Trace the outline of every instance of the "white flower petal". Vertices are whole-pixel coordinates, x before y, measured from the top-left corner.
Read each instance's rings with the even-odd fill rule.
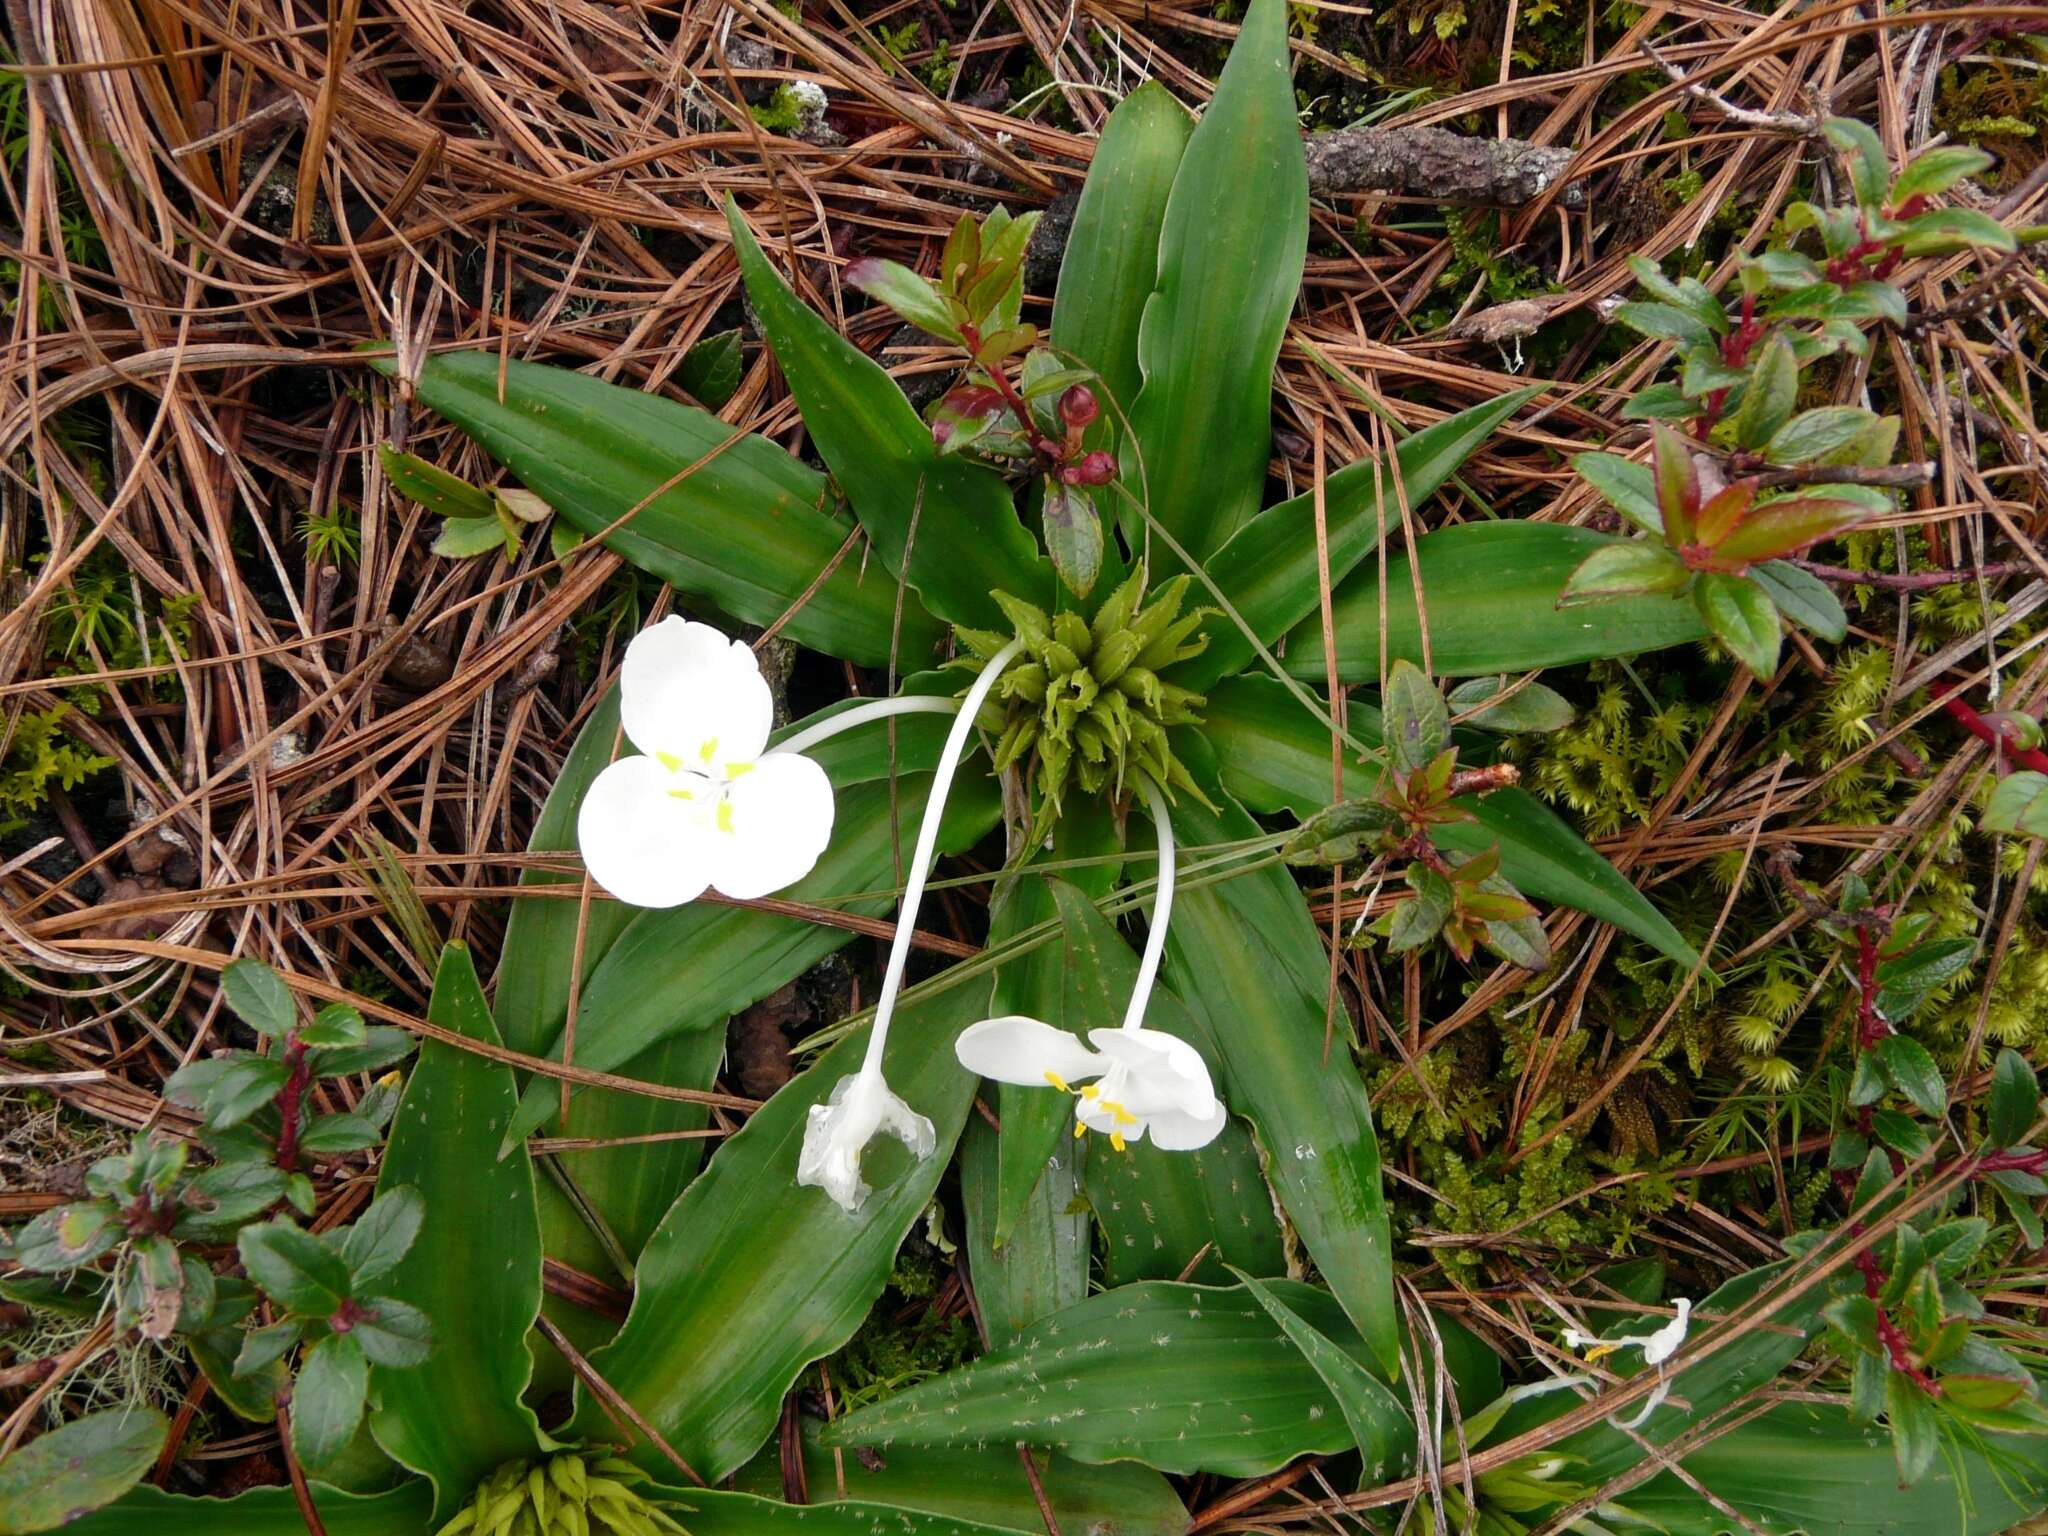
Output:
[[[1107,1064],[1072,1034],[1027,1016],[1012,1015],[983,1020],[966,1028],[955,1041],[956,1057],[969,1072],[1001,1082],[1033,1087],[1048,1086],[1048,1072],[1068,1082],[1100,1075]]]
[[[1207,1145],[1219,1135],[1228,1119],[1228,1112],[1219,1101],[1214,1104],[1211,1115],[1205,1117],[1174,1110],[1158,1111],[1146,1117],[1151,1142],[1162,1151],[1178,1151],[1194,1150]]]
[[[1217,1100],[1206,1064],[1194,1048],[1174,1035],[1162,1031],[1098,1028],[1089,1032],[1089,1041],[1104,1055],[1126,1066],[1129,1076],[1123,1098],[1131,1109],[1144,1115],[1171,1109],[1205,1120],[1215,1111]]]
[[[798,1185],[821,1188],[850,1215],[857,1212],[871,1190],[860,1177],[860,1159],[865,1148],[879,1131],[898,1137],[920,1159],[931,1155],[936,1145],[935,1127],[890,1090],[879,1074],[854,1073],[838,1081],[827,1104],[810,1107],[797,1172]]]
[[[712,867],[708,811],[715,791],[692,776],[671,774],[650,757],[632,756],[611,763],[594,780],[585,795],[578,815],[578,844],[593,881],[621,900],[642,907],[665,908],[692,901],[707,888]],[[702,798],[686,801],[671,792],[694,783]]]
[[[723,777],[726,763],[753,761],[765,748],[773,723],[773,698],[751,649],[707,625],[692,623],[673,615],[643,631],[629,644],[621,673],[621,708],[624,733],[643,753],[658,757],[665,754],[682,767]]]
[[[712,883],[721,893],[736,899],[753,899],[784,889],[811,871],[827,845],[833,828],[835,808],[832,785],[824,770],[811,759],[796,754],[770,753],[731,780],[725,790],[725,806],[718,815]]]

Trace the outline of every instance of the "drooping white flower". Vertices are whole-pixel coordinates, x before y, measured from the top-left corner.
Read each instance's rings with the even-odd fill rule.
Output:
[[[888,1088],[881,1069],[888,1032],[902,983],[918,908],[933,863],[945,800],[980,708],[1007,665],[1022,649],[1022,641],[1013,641],[994,656],[961,701],[934,772],[932,788],[923,815],[863,1061],[857,1073],[836,1084],[827,1103],[810,1106],[797,1172],[798,1185],[820,1187],[851,1215],[870,1193],[859,1172],[861,1153],[877,1133],[896,1134],[920,1159],[935,1150],[935,1128]]]
[[[1567,1327],[1561,1336],[1567,1348],[1585,1351],[1588,1361],[1628,1348],[1640,1349],[1644,1363],[1658,1371],[1658,1380],[1653,1392],[1638,1411],[1627,1420],[1610,1420],[1617,1428],[1630,1429],[1640,1427],[1667,1397],[1670,1386],[1661,1367],[1679,1350],[1687,1335],[1692,1302],[1682,1297],[1675,1302],[1675,1314],[1670,1322],[1648,1334],[1601,1338],[1585,1334],[1574,1327]]]
[[[1108,1136],[1115,1151],[1147,1137],[1161,1150],[1195,1150],[1219,1135],[1227,1119],[1200,1054],[1176,1036],[1142,1027],[1161,960],[1174,892],[1174,843],[1166,805],[1160,789],[1148,779],[1143,784],[1155,826],[1160,868],[1151,925],[1122,1027],[1090,1029],[1086,1046],[1075,1034],[1026,1015],[982,1019],[956,1039],[956,1056],[964,1067],[982,1077],[1026,1087],[1047,1086],[1076,1095],[1076,1137],[1092,1129]]]
[[[1150,1029],[1097,1028],[1089,1031],[1087,1046],[1073,1034],[1031,1017],[1014,1015],[980,1021],[961,1033],[956,1042],[956,1056],[969,1071],[996,1081],[1031,1087],[1049,1086],[1076,1095],[1076,1135],[1092,1130],[1107,1135],[1116,1151],[1148,1136],[1161,1150],[1192,1150],[1206,1145],[1220,1133],[1227,1118],[1199,1053],[1175,1035]]]
[[[831,783],[819,765],[798,753],[766,750],[774,719],[772,697],[751,649],[708,626],[670,616],[636,636],[626,651],[620,683],[623,733],[640,754],[613,761],[591,784],[578,815],[578,842],[592,880],[621,900],[640,907],[677,907],[713,889],[736,899],[758,898],[787,887],[810,871],[829,841],[835,813]]]

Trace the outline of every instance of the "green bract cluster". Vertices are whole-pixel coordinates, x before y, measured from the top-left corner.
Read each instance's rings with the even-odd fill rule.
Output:
[[[1052,614],[1003,592],[995,595],[1028,659],[1007,669],[984,710],[983,726],[998,737],[994,766],[1000,771],[1035,754],[1040,823],[1058,815],[1069,786],[1076,783],[1088,795],[1127,793],[1134,773],[1146,775],[1168,792],[1183,788],[1207,804],[1194,780],[1172,754],[1167,734],[1171,727],[1197,723],[1204,696],[1160,679],[1161,670],[1204,651],[1207,638],[1197,633],[1212,609],[1181,611],[1190,578],[1183,575],[1168,581],[1144,606],[1145,575],[1142,569],[1120,585],[1087,622],[1071,609]],[[1013,638],[996,632],[962,628],[957,632],[971,653],[953,664],[978,673]]]
[[[497,1467],[456,1516],[440,1529],[436,1536],[665,1536],[665,1532],[680,1536],[682,1528],[637,1490],[650,1479],[628,1461],[613,1458],[595,1459],[568,1451],[538,1461],[512,1460]]]

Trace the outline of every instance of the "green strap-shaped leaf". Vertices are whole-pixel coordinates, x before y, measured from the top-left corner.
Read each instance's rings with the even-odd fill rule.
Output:
[[[1667,596],[1624,597],[1560,609],[1555,605],[1572,571],[1590,554],[1617,541],[1589,530],[1523,520],[1463,524],[1426,534],[1416,543],[1429,622],[1431,666],[1437,676],[1486,676],[1637,654],[1702,639],[1706,630],[1691,602]],[[1332,601],[1339,679],[1376,684],[1380,676],[1380,575],[1376,563],[1366,563],[1337,586]],[[1388,659],[1423,660],[1410,559],[1405,555],[1389,559],[1386,574]],[[1325,664],[1320,617],[1305,618],[1288,636],[1284,664],[1294,676],[1324,680]]]
[[[506,364],[504,399],[499,400],[499,359],[494,351],[434,355],[425,361],[415,386],[420,402],[457,425],[586,537],[601,533],[633,511],[631,519],[606,538],[607,548],[684,593],[707,598],[739,620],[766,626],[782,616],[825,570],[846,540],[851,525],[831,513],[826,479],[763,438],[744,437],[673,485],[669,483],[728,440],[734,428],[705,411],[563,369],[514,361]],[[790,619],[784,633],[793,641],[870,666],[888,661],[896,606],[895,583],[861,571],[859,559],[848,557]],[[914,600],[906,601],[899,655],[914,664],[929,656],[942,631]],[[372,359],[372,366],[391,375],[389,359]]]
[[[513,900],[494,984],[497,1024],[506,1047],[531,1055],[544,1050],[560,1027],[567,1005],[581,904],[577,901],[538,897]],[[626,751],[619,735],[619,692],[615,685],[593,710],[576,739],[541,810],[528,843],[528,853],[574,852],[577,813],[590,783],[612,759],[615,741]],[[584,916],[583,971],[586,979],[635,915],[635,908],[599,898],[589,902]],[[532,869],[521,872],[520,888],[580,883],[575,875]]]
[[[1352,1435],[1327,1387],[1255,1297],[1245,1290],[1150,1281],[1102,1293],[1028,1328],[1012,1345],[838,1420],[824,1431],[826,1445],[974,1446],[1018,1441],[1052,1447],[1088,1463],[1135,1459],[1164,1472],[1257,1476],[1304,1454],[1327,1454],[1349,1448]],[[1477,1339],[1448,1319],[1437,1320],[1459,1402],[1477,1404],[1498,1395],[1499,1364]],[[1289,1308],[1370,1370],[1372,1358],[1329,1293],[1294,1281],[1276,1280],[1270,1286]]]
[[[1285,327],[1301,282],[1307,238],[1307,174],[1289,65],[1284,0],[1252,0],[1212,100],[1190,138],[1172,186],[1159,239],[1157,286],[1143,313],[1137,348],[1145,382],[1130,415],[1143,457],[1143,475],[1127,460],[1123,480],[1197,560],[1207,556],[1258,510],[1269,455],[1272,377]]]
[[[162,1414],[151,1408],[113,1409],[88,1414],[39,1435],[0,1461],[0,1536],[20,1536],[70,1526],[75,1517],[121,1498],[152,1467],[161,1450],[170,1426]]]
[[[394,1116],[379,1178],[379,1191],[410,1184],[425,1198],[426,1223],[403,1260],[375,1289],[423,1310],[434,1327],[434,1354],[424,1366],[372,1372],[379,1403],[371,1418],[372,1431],[387,1454],[434,1483],[437,1510],[448,1516],[500,1462],[534,1454],[544,1440],[523,1396],[533,1370],[526,1338],[541,1300],[541,1244],[531,1163],[522,1147],[501,1160],[497,1152],[516,1100],[510,1070],[460,1047],[425,1041]],[[499,1039],[465,946],[448,944],[440,961],[427,1015],[432,1023],[490,1045]]]
[[[1329,1054],[1325,1059],[1327,960],[1300,890],[1284,868],[1270,867],[1178,895],[1168,935],[1165,975],[1208,1027],[1224,1065],[1223,1097],[1232,1111],[1249,1119],[1265,1152],[1267,1175],[1326,1281],[1387,1372],[1399,1373],[1392,1244],[1377,1145],[1365,1086],[1349,1055],[1349,1023],[1340,1006]],[[1223,810],[1214,813],[1184,794],[1174,812],[1175,830],[1188,845],[1255,838],[1261,829],[1216,783],[1213,761],[1200,739],[1182,731],[1175,750]]]
[[[716,1483],[744,1463],[774,1429],[784,1394],[806,1365],[838,1348],[857,1328],[888,1280],[898,1245],[927,1204],[947,1164],[972,1098],[973,1081],[953,1059],[952,1040],[986,1006],[986,990],[968,985],[897,1013],[884,1062],[890,1087],[935,1125],[937,1148],[920,1161],[892,1138],[879,1137],[866,1151],[862,1172],[872,1190],[857,1215],[849,1215],[818,1188],[799,1188],[794,1179],[808,1115],[861,1060],[865,1029],[840,1042],[754,1114],[675,1203],[641,1254],[632,1311],[615,1341],[592,1357],[593,1367],[705,1480]],[[620,1432],[604,1409],[581,1392],[571,1434],[613,1440]],[[628,1452],[655,1475],[674,1476],[672,1465],[643,1440]]]
[[[1146,1140],[1131,1144],[1122,1154],[1097,1138],[1088,1159],[1086,1177],[1089,1198],[1105,1237],[1105,1278],[1112,1285],[1143,1279],[1177,1279],[1200,1257],[1200,1269],[1185,1278],[1222,1282],[1229,1264],[1267,1275],[1287,1273],[1286,1255],[1273,1204],[1248,1134],[1234,1119],[1209,1146],[1190,1152],[1163,1152]],[[1083,890],[1061,879],[1047,882],[1060,916],[1067,975],[1065,1029],[1116,1028],[1136,980],[1137,958]],[[1165,986],[1156,986],[1148,1005],[1146,1025],[1188,1039],[1215,1071],[1219,1054],[1207,1028]]]
[[[1541,801],[1521,789],[1506,789],[1464,803],[1478,820],[1434,829],[1433,839],[1449,851],[1470,854],[1498,845],[1502,873],[1528,896],[1572,907],[1632,933],[1683,965],[1696,964],[1699,955],[1640,892]],[[1220,684],[1210,696],[1203,731],[1219,762],[1224,787],[1257,814],[1287,810],[1303,820],[1331,803],[1331,758],[1328,731],[1274,679],[1246,675]],[[1378,785],[1383,769],[1377,761],[1351,757],[1346,764],[1343,787],[1346,798],[1369,796]],[[1347,724],[1352,735],[1367,746],[1379,745],[1377,713],[1353,706]]]
[[[833,1452],[821,1443],[816,1426],[805,1423],[803,1457],[811,1502],[822,1505],[838,1498],[839,1477],[844,1473],[846,1497],[1034,1533],[1045,1531],[1035,1495],[1011,1444],[934,1450],[899,1444],[871,1463]],[[1033,1457],[1049,1504],[1062,1531],[1113,1533],[1117,1536],[1184,1536],[1188,1523],[1187,1511],[1163,1475],[1128,1462],[1096,1467],[1039,1451]],[[735,1475],[734,1487],[741,1492],[779,1496],[783,1487],[778,1455],[772,1446]]]
[[[611,1071],[679,1032],[716,1028],[852,940],[848,929],[753,909],[700,903],[639,914],[592,975],[580,1000],[573,1061],[592,1070]],[[840,793],[833,839],[810,874],[776,898],[878,917],[894,909],[894,896],[879,895],[855,903],[836,899],[847,892],[886,891],[896,883],[888,786],[871,782]],[[940,849],[955,852],[980,840],[1001,814],[994,780],[970,774],[956,780],[943,812]],[[522,1138],[554,1118],[561,1094],[557,1081],[539,1079],[528,1085],[510,1134]],[[913,839],[930,787],[930,774],[906,773],[897,786],[904,844]],[[564,1042],[557,1036],[547,1055],[560,1060]]]
[[[998,1132],[972,1115],[963,1138],[961,1176],[970,1272],[981,1319],[992,1345],[1008,1344],[1025,1326],[1079,1301],[1086,1294],[1090,1256],[1088,1211],[1080,1196],[1079,1166],[1085,1147],[1069,1140],[1049,1154],[1004,1242],[997,1246],[993,1229],[998,1177]]]
[[[292,1487],[284,1485],[253,1488],[230,1499],[174,1495],[146,1485],[136,1488],[115,1503],[62,1527],[68,1536],[282,1536],[303,1536],[307,1528]],[[314,1505],[329,1536],[427,1536],[434,1528],[431,1484],[415,1478],[386,1493],[358,1496],[315,1483],[311,1488]]]
[[[560,1154],[561,1165],[628,1258],[636,1258],[666,1211],[702,1165],[706,1142],[695,1138],[636,1142],[631,1139],[703,1129],[709,1121],[707,1106],[621,1091],[596,1089],[576,1095],[567,1134],[580,1138],[623,1141],[624,1145]],[[680,1032],[659,1042],[624,1064],[620,1074],[637,1080],[677,1088],[711,1090],[725,1055],[725,1031],[714,1027]]]
[[[745,1493],[669,1488],[663,1504],[691,1536],[777,1536],[784,1532],[800,1532],[804,1536],[980,1536],[1023,1536],[1016,1529],[965,1521],[949,1515],[933,1515],[897,1506],[849,1502],[800,1506]]]
[[[2039,1439],[1993,1434],[1948,1442],[1927,1475],[1900,1489],[1889,1437],[1851,1419],[1840,1406],[1790,1401],[1770,1408],[1760,1417],[1711,1440],[1681,1460],[1687,1476],[1752,1523],[1750,1529],[1803,1532],[1808,1536],[1869,1536],[1877,1530],[1900,1536],[1991,1536],[2022,1528],[2048,1504],[2048,1462]],[[1672,1472],[1662,1472],[1616,1501],[1669,1536],[1732,1536],[1743,1528]]]
[[[1265,1309],[1324,1382],[1340,1408],[1363,1459],[1360,1487],[1376,1487],[1411,1471],[1417,1432],[1405,1406],[1392,1390],[1292,1308],[1269,1285],[1241,1272],[1237,1278]]]
[[[1391,471],[1367,459],[1349,464],[1329,477],[1324,488],[1324,510],[1331,579],[1341,593],[1347,575],[1377,590],[1377,562],[1369,559],[1391,526],[1398,525],[1402,490],[1413,509],[1434,494],[1500,425],[1541,389],[1533,386],[1466,410],[1402,439],[1395,454],[1401,473],[1401,491],[1394,485]],[[1238,531],[1206,564],[1210,576],[1263,645],[1272,646],[1298,624],[1312,631],[1312,639],[1292,638],[1287,646],[1288,666],[1299,669],[1313,659],[1317,679],[1325,676],[1319,606],[1320,583],[1313,493],[1274,505]],[[1257,651],[1228,614],[1208,621],[1209,649],[1173,670],[1173,681],[1200,691],[1253,663]],[[1349,621],[1339,617],[1336,633],[1346,636]],[[1442,622],[1431,605],[1433,627]]]
[[[999,589],[1046,607],[1054,591],[1052,570],[1017,517],[1009,489],[997,475],[956,455],[940,456],[925,423],[880,365],[840,335],[796,296],[765,257],[736,205],[728,200],[726,212],[747,293],[801,410],[806,430],[843,488],[887,569],[903,573],[906,546],[910,551],[909,582],[932,612],[953,623],[1007,630],[1007,622],[989,594]],[[913,514],[921,536],[911,537]],[[921,660],[930,653],[905,651]]]
[[[1195,122],[1159,81],[1147,81],[1117,106],[1103,125],[1073,219],[1056,289],[1052,335],[1053,347],[1097,372],[1116,404],[1128,415],[1139,394],[1138,325],[1157,282],[1160,231],[1175,178]]]

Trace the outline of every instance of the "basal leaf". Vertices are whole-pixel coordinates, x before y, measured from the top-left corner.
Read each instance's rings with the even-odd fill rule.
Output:
[[[532,1166],[522,1146],[500,1159],[499,1147],[516,1101],[510,1069],[461,1048],[427,1040],[411,1073],[392,1126],[379,1178],[381,1192],[412,1185],[426,1204],[422,1230],[396,1267],[376,1281],[375,1290],[418,1308],[432,1321],[436,1350],[427,1366],[373,1371],[379,1405],[371,1416],[371,1430],[388,1454],[435,1484],[437,1508],[447,1516],[502,1462],[531,1455],[543,1441],[535,1417],[522,1399],[533,1370],[526,1338],[541,1299],[541,1245]],[[472,1039],[495,1045],[497,1032],[465,946],[444,948],[427,1014],[432,1022]]]
[[[1657,650],[1700,639],[1706,627],[1688,602],[1665,596],[1627,597],[1560,610],[1556,605],[1569,576],[1594,551],[1617,541],[1589,530],[1523,520],[1466,523],[1423,535],[1415,544],[1430,627],[1430,666],[1439,678],[1493,675]],[[1376,683],[1380,678],[1380,572],[1370,561],[1336,586],[1333,607],[1340,681]],[[1419,619],[1409,555],[1389,558],[1385,579],[1388,656],[1423,662]],[[1325,675],[1320,618],[1302,621],[1287,637],[1282,663],[1291,674],[1321,684]]]
[[[894,1139],[880,1136],[866,1151],[862,1170],[873,1191],[853,1216],[819,1190],[796,1185],[795,1174],[809,1108],[825,1101],[840,1078],[855,1070],[867,1042],[864,1030],[840,1042],[748,1119],[675,1203],[646,1246],[637,1268],[633,1308],[616,1339],[590,1359],[609,1385],[651,1423],[702,1478],[715,1483],[743,1464],[773,1430],[787,1389],[808,1363],[835,1350],[852,1334],[888,1281],[896,1250],[945,1170],[972,1097],[973,1081],[953,1059],[952,1038],[986,1009],[987,991],[968,985],[900,1010],[893,1024],[884,1066],[891,1087],[937,1128],[936,1152],[919,1161]],[[571,1434],[611,1440],[620,1434],[608,1413],[581,1391]],[[674,1474],[664,1456],[643,1440],[628,1453],[657,1476]]]
[[[1123,463],[1124,482],[1198,560],[1204,558],[1258,511],[1269,453],[1272,376],[1283,334],[1301,281],[1307,238],[1307,173],[1289,64],[1284,0],[1252,0],[1214,93],[1180,159],[1160,230],[1156,287],[1144,309],[1137,347],[1144,383],[1130,416],[1144,464]]]
[[[504,399],[498,399],[499,359],[494,351],[431,355],[414,384],[419,402],[457,425],[587,537],[608,532],[605,544],[632,564],[748,623],[766,625],[783,616],[831,563],[851,530],[850,522],[833,514],[826,478],[764,439],[748,436],[726,447],[734,429],[708,412],[564,369],[513,361],[506,364]],[[783,633],[796,642],[869,666],[889,660],[896,608],[895,582],[863,570],[857,554],[846,557],[791,618]],[[930,656],[942,630],[913,598],[906,601],[898,655],[913,666]],[[373,359],[372,366],[389,375],[389,359]]]
[[[908,581],[932,612],[952,623],[1001,628],[1003,617],[990,595],[998,589],[1043,605],[1051,602],[1052,571],[1017,517],[1009,489],[997,474],[963,458],[939,454],[929,429],[884,370],[799,299],[769,263],[735,203],[725,211],[749,297],[802,412],[806,429],[846,493],[887,569],[901,573],[909,549]],[[926,537],[912,539],[913,515]]]
[[[0,1461],[0,1536],[18,1536],[55,1529],[90,1529],[94,1518],[88,1513],[121,1497],[147,1473],[159,1455],[170,1426],[162,1414],[148,1407],[102,1409],[37,1435]]]

